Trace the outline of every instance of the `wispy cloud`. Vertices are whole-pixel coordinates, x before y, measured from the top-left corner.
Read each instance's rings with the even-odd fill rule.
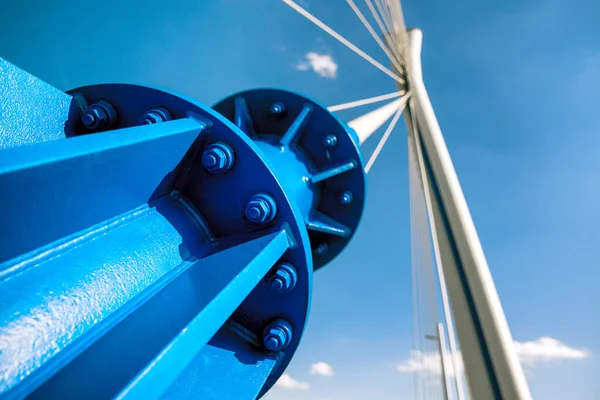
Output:
[[[287,374],[283,374],[278,380],[275,384],[275,386],[280,387],[284,389],[291,390],[308,390],[310,385],[306,382],[302,382],[297,380],[293,378]]]
[[[564,360],[577,360],[586,358],[591,354],[586,350],[573,348],[551,337],[541,337],[536,340],[525,342],[514,342],[515,350],[522,365],[532,367],[538,364]],[[397,371],[402,373],[419,372],[428,372],[436,374],[441,374],[441,360],[439,354],[425,354],[417,351],[412,353],[408,360],[403,363],[397,365]],[[454,367],[449,356],[446,363],[446,367],[450,376],[454,375]],[[458,368],[462,373],[463,365],[462,356],[458,353]]]
[[[326,363],[321,361],[316,363],[311,366],[310,373],[312,375],[316,375],[321,376],[330,377],[334,375],[334,372],[332,366]]]
[[[520,360],[523,365],[532,366],[539,363],[563,360],[576,360],[588,358],[591,353],[586,350],[573,348],[551,337],[542,337],[534,341],[522,342],[514,342],[515,349]]]
[[[332,57],[328,54],[321,54],[314,52],[309,52],[305,54],[304,59],[297,63],[294,68],[301,71],[306,71],[311,70],[321,77],[326,78],[335,79],[337,75],[338,65]]]

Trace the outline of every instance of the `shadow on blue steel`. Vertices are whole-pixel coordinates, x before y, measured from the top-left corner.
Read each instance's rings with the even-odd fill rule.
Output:
[[[303,214],[292,193],[284,192],[283,178],[255,143],[225,118],[196,102],[155,89],[129,85],[101,85],[79,88],[67,95],[13,67],[11,82],[22,82],[24,88],[1,88],[13,95],[14,103],[3,102],[3,111],[13,106],[57,110],[47,114],[41,127],[26,121],[15,121],[2,131],[4,147],[0,154],[0,186],[6,194],[0,201],[1,234],[0,255],[0,341],[10,344],[0,354],[0,395],[9,397],[80,398],[93,393],[97,397],[137,397],[252,398],[265,393],[282,374],[297,347],[307,320],[312,276],[312,263]],[[269,322],[282,319],[290,326],[282,341],[288,346],[276,353],[266,352],[263,334]],[[261,225],[244,218],[248,201],[258,194],[267,194],[276,206]],[[204,151],[220,142],[229,147],[232,156],[220,174],[211,173],[203,159]],[[293,265],[297,280],[285,292],[276,291],[265,278],[275,265]],[[86,118],[84,113],[95,105],[110,115],[104,127],[90,125],[97,116]],[[235,377],[235,385],[213,385],[225,376]],[[284,121],[290,110],[284,107],[280,115]],[[43,87],[43,96],[31,92]],[[18,111],[8,109],[0,118]],[[21,118],[35,118],[24,112]]]
[[[347,245],[357,228],[363,211],[365,196],[366,177],[359,143],[355,133],[320,104],[303,96],[287,91],[272,89],[257,89],[237,93],[216,104],[213,108],[234,123],[256,142],[265,155],[274,165],[277,175],[290,198],[298,204],[308,230],[314,257],[314,268],[318,269],[330,261]]]

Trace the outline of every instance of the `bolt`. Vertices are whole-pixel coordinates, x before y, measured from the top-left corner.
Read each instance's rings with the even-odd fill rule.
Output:
[[[229,171],[233,165],[234,161],[234,157],[233,150],[227,145],[221,142],[217,142],[208,146],[205,150],[202,156],[202,164],[209,173],[218,174]]]
[[[107,129],[116,123],[117,116],[116,111],[110,103],[104,100],[101,100],[96,103],[88,107],[82,114],[81,121],[87,130],[98,130]]]
[[[336,146],[337,142],[337,138],[335,135],[331,134],[328,135],[324,137],[324,146],[330,148]]]
[[[280,293],[287,292],[293,289],[296,283],[297,279],[297,273],[294,267],[287,263],[281,263],[274,268],[267,276],[267,281],[271,289],[276,292]]]
[[[321,255],[325,253],[328,249],[328,244],[324,242],[323,242],[315,249],[315,253],[319,255]]]
[[[267,350],[272,351],[277,351],[286,347],[290,344],[292,337],[292,327],[285,319],[276,319],[266,326],[266,327],[263,331],[263,342]]]
[[[347,190],[341,194],[339,202],[343,205],[349,205],[353,200],[353,195],[351,191]]]
[[[254,223],[265,224],[271,222],[275,217],[277,209],[275,201],[270,195],[262,193],[255,195],[247,202],[245,209],[245,215],[247,219]]]
[[[271,105],[270,110],[271,114],[277,117],[281,116],[285,113],[286,109],[284,104],[281,102],[276,102]]]
[[[172,119],[172,117],[168,110],[164,108],[160,107],[154,109],[148,110],[140,119],[138,123],[142,125],[147,124],[153,124],[168,121]]]

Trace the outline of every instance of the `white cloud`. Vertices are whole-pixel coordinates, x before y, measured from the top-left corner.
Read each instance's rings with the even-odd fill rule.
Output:
[[[419,351],[414,351],[406,362],[397,365],[397,371],[402,373],[421,372],[427,372],[437,374],[441,374],[441,360],[439,354],[426,354]],[[454,374],[454,369],[450,357],[448,357],[446,363],[448,370],[448,374],[453,377]],[[462,370],[462,358],[459,353],[457,356],[459,369]]]
[[[575,349],[551,337],[540,337],[539,339],[527,342],[514,342],[515,351],[522,365],[532,367],[537,364],[540,363],[571,359],[571,360],[587,358],[590,354],[588,351],[581,349]],[[436,374],[441,374],[441,360],[439,354],[425,354],[415,350],[405,362],[397,365],[397,371],[402,373],[419,372],[428,372]],[[454,376],[454,370],[450,355],[448,355],[446,365],[450,376]],[[460,353],[457,355],[459,372],[463,370],[463,362]]]
[[[573,348],[551,337],[541,337],[535,341],[521,342],[514,342],[515,349],[520,360],[523,365],[532,366],[538,363],[555,361],[556,360],[566,360],[570,359],[574,360],[587,358],[590,354],[587,350]]]
[[[294,68],[301,71],[307,71],[311,69],[321,77],[334,79],[337,75],[338,66],[330,54],[321,54],[314,52],[305,53],[305,59],[296,64]]]
[[[321,376],[330,377],[334,375],[334,372],[332,366],[324,362],[317,362],[311,366],[310,373],[312,375],[317,375]]]
[[[283,374],[278,380],[275,384],[275,386],[290,390],[308,390],[310,385],[306,382],[302,382],[297,380],[293,378],[287,374]]]

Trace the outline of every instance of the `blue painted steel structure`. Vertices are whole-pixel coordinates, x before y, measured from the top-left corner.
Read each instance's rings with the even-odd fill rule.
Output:
[[[186,98],[152,88],[122,84],[86,86],[64,94],[0,58],[0,233],[0,398],[215,398],[236,399],[259,397],[269,389],[284,371],[299,343],[309,312],[313,266],[318,269],[333,258],[347,243],[358,225],[364,202],[365,180],[362,157],[354,133],[317,103],[294,93],[270,89],[243,92],[222,101],[213,109]]]

